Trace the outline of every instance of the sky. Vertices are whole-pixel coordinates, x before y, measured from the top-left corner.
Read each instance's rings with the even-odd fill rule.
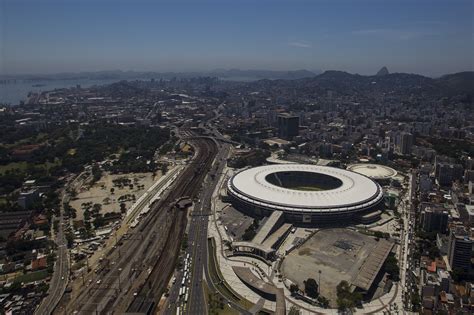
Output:
[[[208,71],[219,68],[282,70],[339,70],[362,74],[373,74],[383,66],[387,66],[390,72],[406,72],[434,76],[462,71],[473,70],[474,58],[474,0],[450,0],[346,0],[286,0],[201,0],[148,1],[138,0],[0,0],[0,74],[43,74],[50,73],[111,70],[160,71]]]

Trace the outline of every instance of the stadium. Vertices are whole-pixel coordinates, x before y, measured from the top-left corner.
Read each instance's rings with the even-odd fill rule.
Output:
[[[354,164],[348,165],[347,170],[361,174],[370,178],[376,181],[381,184],[389,184],[391,180],[395,178],[397,174],[397,171],[390,167],[384,165],[374,164],[362,163]]]
[[[370,223],[378,220],[383,209],[383,192],[379,184],[368,177],[354,172],[332,167],[301,164],[288,164],[284,165],[273,165],[263,166],[247,169],[237,173],[227,181],[227,194],[235,208],[251,216],[256,217],[270,216],[275,211],[282,212],[285,221],[297,225],[344,225],[354,223]]]

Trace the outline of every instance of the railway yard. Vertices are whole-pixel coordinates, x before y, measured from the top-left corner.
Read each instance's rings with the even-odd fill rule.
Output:
[[[67,304],[57,309],[55,313],[68,314],[73,312],[77,314],[105,313],[150,312],[157,308],[157,302],[163,294],[172,275],[181,246],[187,222],[187,208],[193,200],[197,198],[202,183],[209,170],[217,152],[216,144],[211,138],[197,137],[191,137],[192,133],[184,131],[184,135],[189,137],[188,141],[194,148],[195,154],[186,167],[177,177],[169,189],[165,191],[159,200],[153,204],[147,215],[132,229],[116,241],[116,245],[99,261],[98,267],[75,280],[83,284],[78,292],[71,292]]]

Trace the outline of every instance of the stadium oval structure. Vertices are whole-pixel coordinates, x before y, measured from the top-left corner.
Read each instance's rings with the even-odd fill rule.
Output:
[[[377,181],[382,184],[387,183],[397,175],[397,171],[390,167],[384,165],[364,163],[360,163],[358,164],[352,164],[347,166],[347,170],[361,174]]]
[[[342,169],[332,167],[300,164],[288,164],[286,165],[271,165],[252,168],[241,171],[230,178],[227,183],[227,192],[234,207],[252,216],[268,216],[275,211],[282,211],[286,221],[297,224],[315,225],[336,224],[345,224],[353,222],[368,223],[375,221],[380,218],[380,214],[383,209],[383,192],[379,184],[364,175]]]

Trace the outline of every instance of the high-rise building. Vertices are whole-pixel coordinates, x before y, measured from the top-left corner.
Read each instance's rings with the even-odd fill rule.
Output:
[[[449,264],[453,270],[457,269],[461,269],[465,271],[465,272],[469,272],[471,268],[472,248],[474,243],[474,239],[471,238],[468,230],[463,226],[456,226],[451,229],[450,233],[448,253]]]
[[[284,139],[291,140],[291,139],[299,134],[299,117],[285,113],[278,115],[278,123],[279,137]]]
[[[454,177],[454,170],[452,165],[448,164],[443,164],[439,166],[439,173],[437,178],[439,186],[449,186],[452,184]]]
[[[424,174],[419,176],[419,182],[420,192],[423,193],[427,193],[431,191],[432,187],[432,180],[429,176],[429,175]]]
[[[458,164],[449,164],[441,163],[438,165],[438,169],[437,180],[439,185],[442,186],[451,186],[453,182],[454,181],[462,178],[463,174],[463,169],[462,165]]]
[[[410,155],[412,150],[413,140],[413,135],[410,133],[406,132],[402,132],[399,136],[398,147],[398,153],[402,155]]]
[[[426,207],[422,212],[422,222],[423,230],[427,232],[439,232],[443,234],[447,232],[447,228],[449,215],[448,211],[442,208],[430,207]]]

